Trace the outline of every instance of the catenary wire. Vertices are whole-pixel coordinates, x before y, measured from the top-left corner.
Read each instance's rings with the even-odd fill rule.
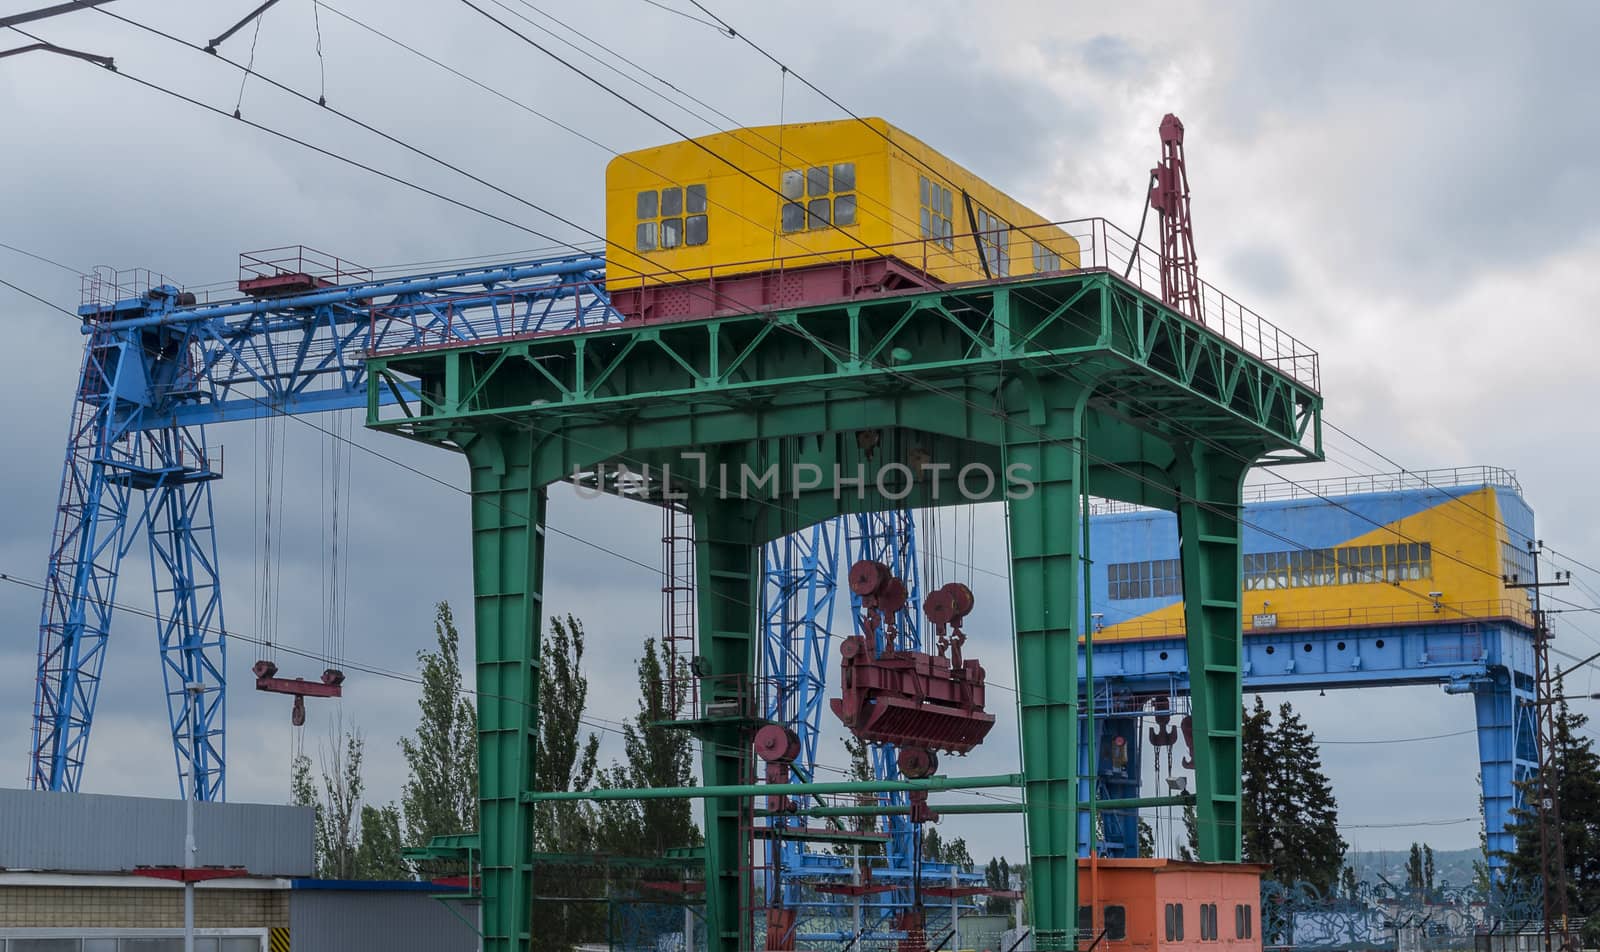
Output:
[[[260,125],[255,123],[248,123],[253,126],[283,138],[287,138],[300,144],[305,145],[314,150],[338,159],[342,161],[346,161],[387,178],[415,188],[421,188],[395,176],[392,176],[372,168],[356,162],[345,157],[305,142],[302,140],[295,139],[295,138]],[[167,90],[152,83],[139,79],[136,77],[126,77],[133,79],[137,82],[150,87],[177,97],[191,103],[211,110],[215,112],[222,112],[212,107],[206,106],[206,105],[181,94],[175,93],[171,90]],[[433,195],[444,199],[467,209],[481,212],[483,211],[465,203],[454,200],[428,189],[421,189]],[[1211,506],[1202,500],[1185,500],[1186,501],[1194,501],[1200,504],[1204,507],[1209,508],[1226,518],[1236,518],[1234,514],[1224,511],[1219,507]],[[1142,480],[1152,485],[1165,490],[1165,487],[1161,487],[1154,481],[1145,476]],[[1280,535],[1274,534],[1285,541],[1295,544],[1293,540],[1287,538]],[[1128,474],[1135,478],[1139,478],[1143,475],[1129,471]],[[1413,594],[1420,598],[1426,598],[1421,592],[1413,592]],[[1102,461],[1111,465],[1111,468],[1116,469],[1122,469],[1114,464],[1110,464],[1110,461]],[[929,389],[935,392],[939,392],[938,388],[928,387],[925,389]],[[994,412],[989,408],[978,407],[988,412]],[[1004,418],[1007,416],[1003,413],[997,413],[996,415]],[[1183,495],[1179,494],[1178,495],[1179,500],[1184,500]],[[970,405],[977,406],[976,404],[972,404],[971,401],[965,401]],[[1243,524],[1249,525],[1247,523],[1243,523],[1243,520],[1238,520]],[[492,213],[486,213],[491,215],[491,217],[499,217],[497,216],[492,216]],[[953,396],[955,395],[945,394],[948,396]],[[515,224],[507,221],[508,224]],[[1085,454],[1091,456],[1094,454]],[[1306,549],[1311,547],[1302,547]],[[499,220],[506,221],[505,219],[501,219]],[[463,2],[467,2],[467,0],[463,0]],[[126,74],[118,74],[122,76]],[[490,18],[493,19],[492,15]]]

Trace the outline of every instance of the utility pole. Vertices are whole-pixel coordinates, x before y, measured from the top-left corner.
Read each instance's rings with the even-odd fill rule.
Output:
[[[1566,866],[1561,821],[1560,771],[1556,748],[1557,726],[1557,705],[1560,700],[1560,679],[1549,662],[1549,643],[1551,639],[1547,616],[1542,607],[1541,589],[1568,585],[1567,573],[1557,572],[1553,581],[1541,581],[1539,559],[1544,549],[1542,540],[1530,540],[1527,545],[1533,567],[1533,580],[1525,583],[1513,575],[1505,580],[1507,588],[1532,590],[1534,606],[1534,645],[1536,676],[1536,715],[1539,768],[1537,782],[1537,810],[1542,894],[1544,952],[1561,952],[1568,947]],[[1554,940],[1552,922],[1559,923],[1559,942]]]

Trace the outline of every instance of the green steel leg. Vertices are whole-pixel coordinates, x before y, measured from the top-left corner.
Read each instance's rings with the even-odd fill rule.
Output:
[[[728,724],[710,724],[703,734],[702,779],[707,786],[746,784],[753,780],[752,749],[744,718],[756,712],[754,677],[759,626],[760,548],[754,541],[754,526],[735,501],[707,499],[694,501],[700,657],[710,664],[710,675],[701,679],[701,696],[708,721],[727,714]],[[750,801],[730,796],[704,800],[707,952],[741,952],[754,947],[743,934],[749,901],[746,868],[752,863],[750,835],[741,814],[753,807]]]
[[[483,432],[466,448],[470,466],[478,727],[480,837],[482,846],[483,952],[522,952],[529,949],[533,890],[532,840],[534,807],[523,798],[535,789],[539,657],[546,492],[533,484],[533,440],[524,432]]]
[[[1018,698],[1035,948],[1042,950],[1073,949],[1076,935],[1078,834],[1077,787],[1078,702],[1077,647],[1079,620],[1077,601],[1082,565],[1079,556],[1081,496],[1084,486],[1082,440],[1072,437],[1058,442],[1008,443],[1005,448],[1007,468],[1022,464],[1035,484],[1032,495],[1008,501],[1011,565],[1018,676]]]
[[[1237,862],[1242,860],[1241,741],[1242,694],[1241,541],[1241,483],[1248,465],[1235,456],[1196,446],[1180,454],[1179,485],[1183,497],[1177,505],[1192,709],[1199,860]]]

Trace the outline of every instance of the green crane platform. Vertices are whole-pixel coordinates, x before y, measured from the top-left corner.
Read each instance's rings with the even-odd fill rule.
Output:
[[[1106,270],[1087,270],[1046,278],[983,284],[795,309],[374,355],[369,361],[369,426],[461,452],[469,462],[477,655],[485,952],[528,949],[533,888],[532,841],[546,487],[560,480],[653,501],[678,493],[694,515],[696,541],[705,785],[734,788],[754,776],[749,739],[737,712],[747,709],[759,650],[761,544],[839,513],[1003,500],[1007,505],[1032,913],[1038,949],[1074,948],[1076,923],[1078,639],[1087,628],[1086,512],[1091,495],[1176,510],[1179,523],[1197,767],[1195,798],[1201,859],[1240,859],[1241,483],[1254,464],[1322,458],[1316,354],[1243,311],[1226,328],[1203,328]],[[752,949],[745,876],[752,848],[739,797],[705,799],[707,914],[711,950]]]

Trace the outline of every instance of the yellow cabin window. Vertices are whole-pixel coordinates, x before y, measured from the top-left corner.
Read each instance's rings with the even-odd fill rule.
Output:
[[[787,233],[811,230],[822,230],[835,226],[849,226],[857,224],[857,197],[855,193],[856,177],[854,163],[837,163],[830,165],[813,166],[803,170],[784,170],[780,183],[780,192],[785,200],[780,208],[779,225],[782,232]]]
[[[636,204],[636,251],[668,250],[680,247],[706,244],[708,240],[707,191],[704,183],[683,187],[673,187],[638,192]]]
[[[1052,272],[1061,270],[1061,260],[1059,255],[1037,241],[1032,242],[1033,268],[1034,273],[1041,273]]]
[[[921,237],[930,239],[948,250],[954,250],[953,212],[954,208],[952,191],[925,176],[919,176],[919,223]]]
[[[986,209],[979,207],[976,212],[977,226],[979,244],[990,273],[996,276],[1008,276],[1010,272],[1010,225]]]

